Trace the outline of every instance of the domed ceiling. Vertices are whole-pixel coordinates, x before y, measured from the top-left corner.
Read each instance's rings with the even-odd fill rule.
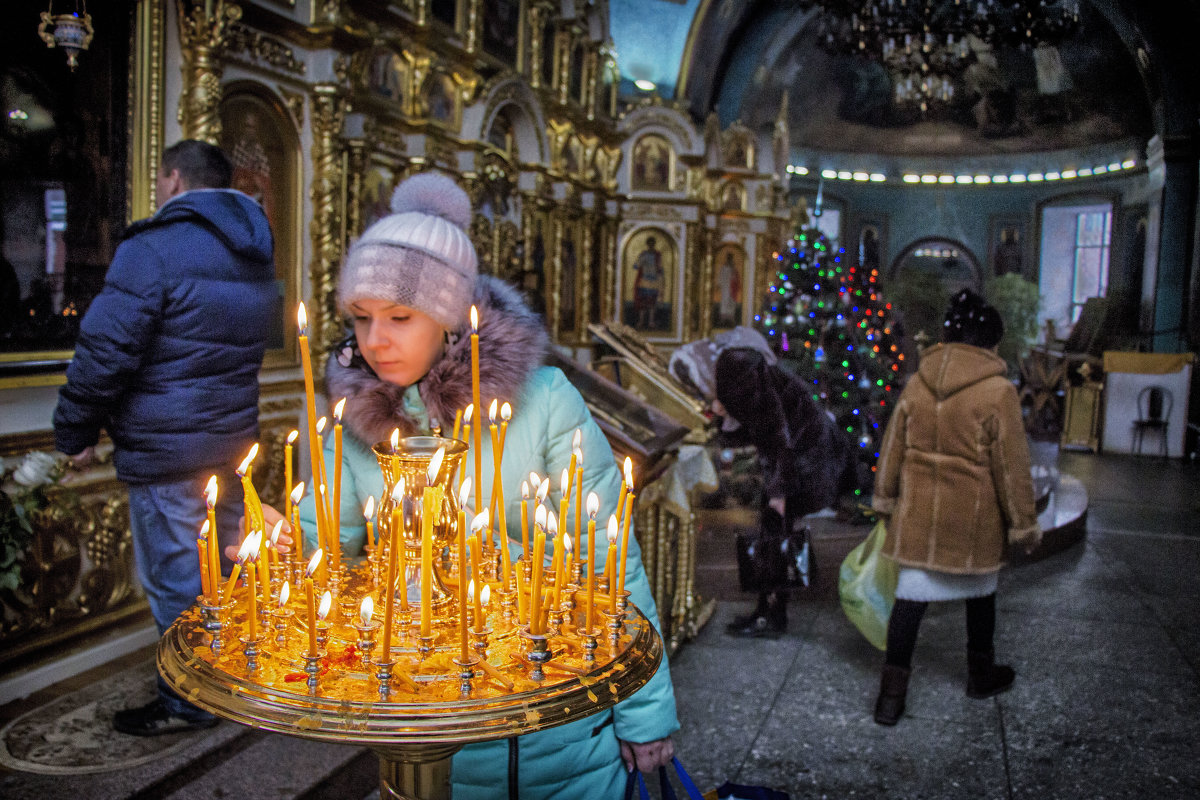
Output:
[[[1124,41],[1113,26],[1124,21],[1112,0],[1079,3],[1079,24],[1066,38],[1038,51],[970,41],[969,66],[955,74],[953,99],[922,112],[915,105],[896,102],[896,78],[879,59],[837,54],[824,49],[823,7],[850,4],[804,0],[720,0],[698,4],[692,0],[641,0],[636,16],[628,0],[610,0],[612,30],[623,75],[651,76],[661,93],[677,93],[699,119],[716,110],[724,126],[738,120],[757,130],[771,129],[786,91],[793,150],[873,153],[902,157],[998,155],[1050,151],[1149,138],[1153,132],[1150,106],[1137,59],[1146,60],[1145,51]],[[690,19],[689,40],[677,75],[655,62],[678,50],[670,32],[681,28],[680,18]],[[658,34],[650,48],[644,42],[655,30]]]

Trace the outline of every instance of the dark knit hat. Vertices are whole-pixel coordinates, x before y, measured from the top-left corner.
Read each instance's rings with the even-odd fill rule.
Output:
[[[421,173],[405,180],[396,189],[390,202],[393,213],[372,224],[350,248],[340,274],[338,296],[339,307],[348,312],[351,302],[365,298],[389,300],[423,312],[448,330],[456,330],[465,322],[477,275],[477,257],[467,232],[471,217],[470,199],[449,177],[435,173]]]
[[[951,301],[946,314],[943,330],[943,338],[945,342],[958,342],[987,349],[997,346],[1004,336],[1004,324],[998,311],[980,296],[969,289],[962,289]]]

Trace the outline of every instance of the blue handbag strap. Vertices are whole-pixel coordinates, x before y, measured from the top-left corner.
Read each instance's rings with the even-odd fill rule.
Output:
[[[687,793],[690,800],[703,800],[703,796],[694,783],[677,757],[673,757],[672,762],[681,785]],[[665,767],[662,770],[665,776]]]
[[[686,771],[678,758],[672,758],[672,764],[680,784],[686,793],[689,800],[704,800],[703,796]],[[635,769],[628,774],[624,795],[624,800],[632,800],[635,785],[638,792],[639,800],[649,800],[649,792],[644,778],[639,770]],[[659,777],[661,796],[664,800],[677,800],[678,796],[670,781],[668,769],[664,766],[659,768]]]
[[[632,800],[635,785],[638,792],[639,800],[650,800],[647,786],[643,776],[639,770],[635,769],[628,773],[624,796],[624,800]]]

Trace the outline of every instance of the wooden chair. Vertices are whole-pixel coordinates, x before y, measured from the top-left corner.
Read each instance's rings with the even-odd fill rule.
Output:
[[[1157,432],[1161,438],[1161,457],[1166,458],[1168,454],[1168,431],[1169,419],[1173,405],[1173,397],[1171,391],[1159,385],[1145,386],[1139,393],[1137,400],[1137,419],[1133,421],[1133,451],[1141,456],[1144,433],[1148,430]]]

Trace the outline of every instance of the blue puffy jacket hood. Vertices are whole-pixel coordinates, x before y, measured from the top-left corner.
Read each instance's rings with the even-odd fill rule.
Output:
[[[272,233],[261,206],[235,190],[204,189],[186,192],[169,201],[153,217],[134,223],[126,232],[106,276],[104,288],[87,311],[55,415],[56,447],[73,454],[97,442],[101,428],[107,429],[116,446],[115,464],[119,478],[133,485],[169,481],[236,466],[257,436],[258,373],[269,337],[282,331],[282,305],[275,279]]]

